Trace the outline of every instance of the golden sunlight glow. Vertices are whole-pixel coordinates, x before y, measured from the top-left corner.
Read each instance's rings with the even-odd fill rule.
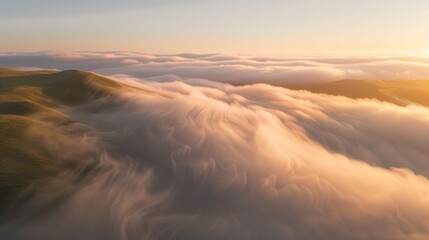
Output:
[[[426,49],[421,52],[421,53],[425,55],[428,55],[429,57],[429,49]]]
[[[63,239],[98,240],[179,239],[287,239],[291,240],[368,239],[386,240],[399,239],[429,239],[429,0],[264,0],[120,0],[26,0],[0,0],[0,240]]]

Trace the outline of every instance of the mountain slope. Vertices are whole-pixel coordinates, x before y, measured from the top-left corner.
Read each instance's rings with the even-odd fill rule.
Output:
[[[62,137],[55,127],[71,124],[74,120],[58,109],[65,105],[82,104],[91,99],[102,97],[110,94],[117,88],[121,88],[121,85],[109,79],[89,73],[77,71],[47,72],[33,71],[27,72],[5,69],[1,69],[0,74],[0,195],[0,204],[4,204],[14,195],[29,187],[35,188],[52,177],[60,173],[62,169],[66,167],[67,163],[55,158],[48,148],[37,137],[29,136],[28,132],[34,131],[36,136],[50,138],[54,141],[61,142]]]
[[[370,98],[393,103],[402,106],[412,103],[429,106],[429,81],[417,80],[414,81],[410,80],[396,81],[362,80],[341,80],[343,81],[338,81],[319,84],[313,84],[293,86],[289,85],[283,86],[291,89],[300,90],[305,90],[317,93],[321,93],[333,95],[344,96],[357,99],[360,98]]]

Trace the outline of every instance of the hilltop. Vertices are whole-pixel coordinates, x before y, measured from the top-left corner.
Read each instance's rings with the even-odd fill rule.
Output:
[[[17,193],[30,186],[34,189],[59,173],[67,165],[58,159],[36,138],[28,135],[29,131],[37,131],[50,138],[60,140],[61,136],[55,131],[56,126],[71,124],[74,120],[60,109],[64,106],[86,103],[92,99],[112,94],[114,90],[122,87],[122,85],[114,81],[92,73],[72,70],[64,71],[21,71],[10,69],[0,69],[0,200],[0,206],[6,202]]]

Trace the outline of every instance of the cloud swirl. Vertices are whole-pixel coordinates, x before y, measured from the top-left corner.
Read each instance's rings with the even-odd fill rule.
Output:
[[[74,181],[76,173],[60,177],[52,188],[66,196],[47,212],[40,215],[38,207],[53,204],[57,198],[41,197],[28,203],[23,210],[28,214],[16,214],[0,226],[0,235],[15,239],[275,239],[426,239],[429,235],[428,209],[429,164],[426,160],[429,155],[429,112],[427,108],[412,105],[403,107],[373,100],[356,100],[287,89],[263,84],[236,86],[225,84],[207,84],[206,80],[198,84],[179,82],[155,82],[145,81],[127,82],[132,86],[77,107],[59,109],[77,120],[68,130],[58,129],[65,137],[61,147],[50,138],[42,138],[55,154],[92,165],[90,172],[80,181]],[[174,65],[186,58],[221,58],[217,56],[174,56]],[[85,134],[69,134],[82,124],[86,126]],[[44,133],[32,132],[38,137]]]

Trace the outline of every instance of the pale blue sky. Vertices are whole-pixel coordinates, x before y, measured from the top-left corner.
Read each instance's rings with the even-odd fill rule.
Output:
[[[203,52],[219,52],[264,55],[330,54],[429,53],[429,0],[362,0],[358,1],[338,0],[246,0],[219,0],[215,1],[201,0],[148,0],[144,1],[132,0],[113,1],[77,0],[72,1],[60,0],[53,1],[43,0],[0,0],[0,51],[83,50],[125,50],[158,53]]]

